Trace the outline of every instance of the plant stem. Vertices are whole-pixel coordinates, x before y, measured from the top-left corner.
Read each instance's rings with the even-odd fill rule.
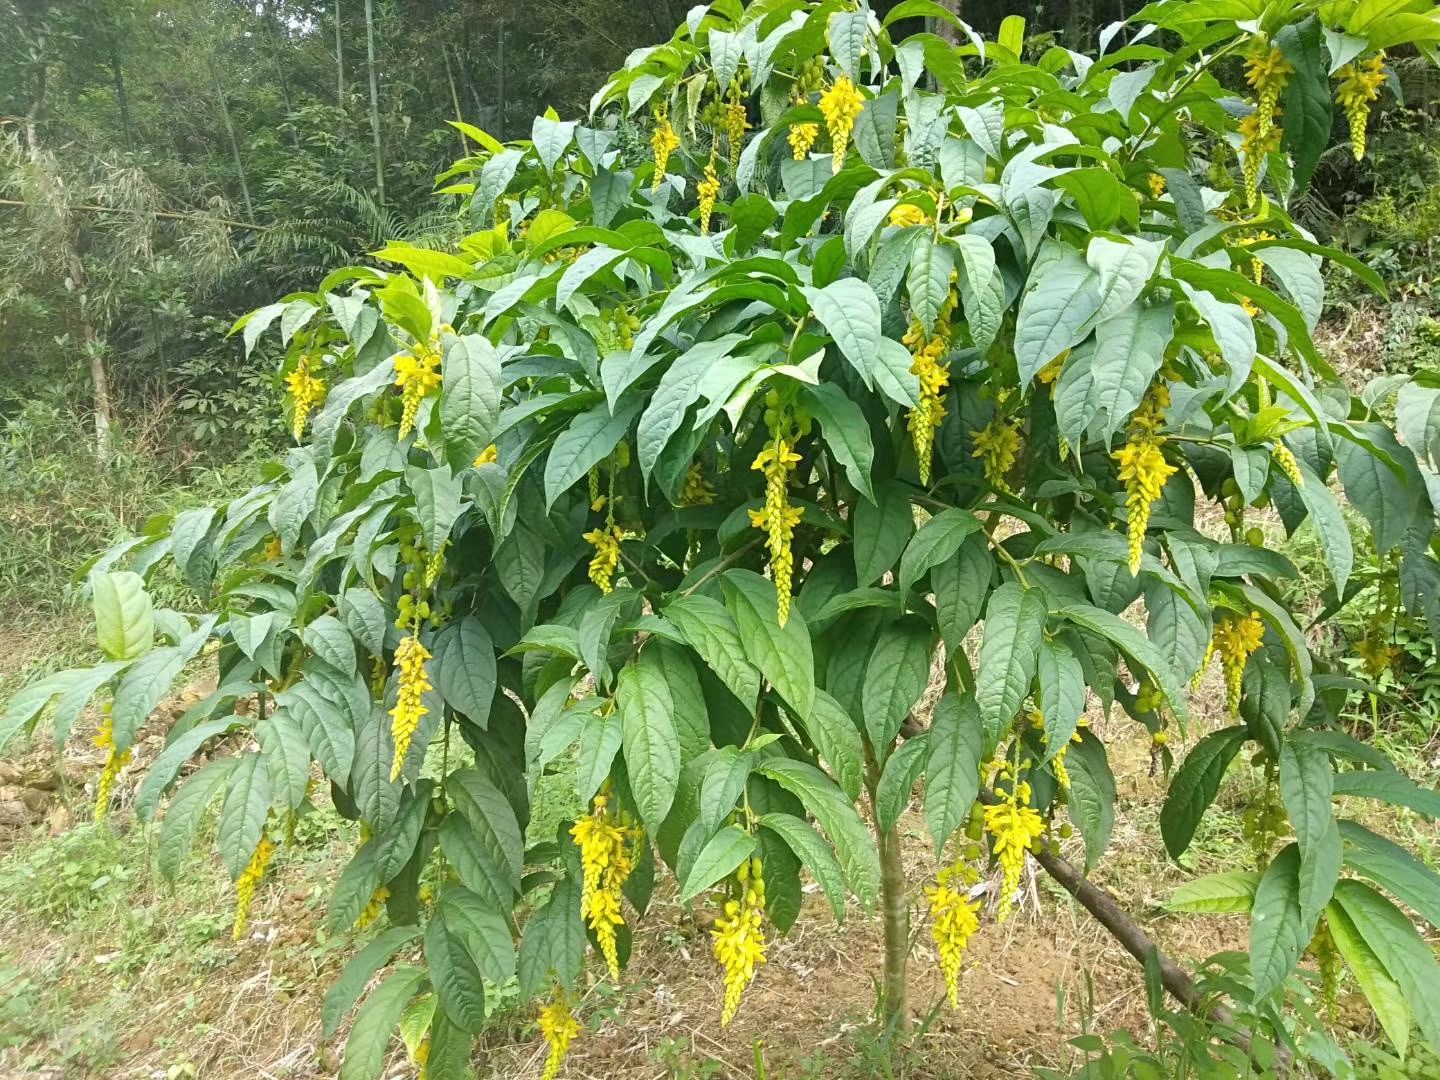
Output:
[[[909,931],[909,909],[899,833],[896,826],[881,832],[877,821],[876,830],[881,868],[881,886],[884,938],[884,961],[881,1008],[887,1037],[905,1034],[909,1028],[907,992],[907,973],[910,944]]]

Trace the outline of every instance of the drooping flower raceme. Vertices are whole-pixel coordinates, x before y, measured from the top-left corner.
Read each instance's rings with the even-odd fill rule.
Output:
[[[713,154],[706,166],[704,176],[697,186],[697,193],[701,234],[708,234],[715,204],[719,196],[720,184],[716,172]]]
[[[423,703],[424,694],[432,689],[424,663],[432,656],[421,643],[417,634],[412,633],[401,640],[395,654],[395,663],[399,678],[396,702],[391,711],[394,755],[390,778],[392,783],[401,775],[410,745],[421,720],[430,711]]]
[[[238,941],[243,935],[255,894],[276,851],[276,846],[267,834],[263,833],[248,863],[235,882],[236,906],[232,937]]]
[[[1012,780],[1009,791],[1000,792],[1000,801],[985,808],[985,828],[992,838],[992,849],[1002,869],[1003,877],[997,915],[998,921],[1003,922],[1008,918],[1024,865],[1027,851],[1044,832],[1045,824],[1039,813],[1029,805],[1030,785],[1026,781]],[[1013,776],[1010,765],[1002,763],[1000,776]]]
[[[313,366],[316,362],[309,354],[300,356],[295,367],[286,377],[286,384],[291,404],[291,429],[294,437],[298,442],[303,436],[308,417],[323,402],[326,392],[325,382],[316,374]]]
[[[931,919],[931,935],[936,948],[951,1008],[958,1008],[958,991],[959,977],[968,942],[978,929],[979,901],[970,899],[965,878],[969,868],[964,862],[958,862],[939,871],[935,884],[926,886],[924,891]]]
[[[1262,43],[1246,59],[1245,68],[1246,80],[1257,94],[1257,106],[1256,113],[1259,137],[1263,139],[1268,136],[1273,125],[1279,98],[1295,69],[1278,48]]]
[[[557,985],[550,1001],[541,1011],[538,1020],[539,1029],[548,1047],[548,1051],[541,1080],[553,1080],[558,1074],[571,1042],[579,1034],[581,1029],[569,1006],[568,996],[563,988]]]
[[[849,77],[841,75],[832,86],[821,95],[818,104],[824,118],[832,142],[833,162],[833,172],[839,172],[843,165],[851,133],[855,122],[863,108],[864,99]]]
[[[93,744],[98,748],[106,751],[106,757],[96,785],[94,818],[98,822],[104,820],[108,814],[114,783],[119,774],[130,761],[134,752],[130,749],[117,752],[113,735],[113,721],[108,702],[104,707],[104,718],[100,727],[93,739]]]
[[[395,363],[395,376],[394,383],[401,391],[402,409],[399,436],[403,440],[414,428],[421,402],[441,385],[442,377],[440,370],[441,352],[437,341],[433,340],[424,344],[417,344],[413,350],[397,356]]]
[[[651,144],[655,167],[651,191],[658,191],[667,174],[669,157],[680,146],[680,141],[670,122],[667,110],[657,110],[655,117],[655,125],[652,133]]]
[[[728,1025],[737,1012],[743,993],[753,979],[757,967],[766,962],[766,945],[763,927],[765,895],[761,859],[754,858],[742,862],[736,873],[736,879],[742,898],[727,900],[723,916],[716,919],[712,933],[714,955],[724,969],[725,996],[721,1019],[722,1026]]]
[[[1258,650],[1263,640],[1264,628],[1258,611],[1252,611],[1247,615],[1226,614],[1215,622],[1211,645],[1213,652],[1219,656],[1227,692],[1227,705],[1232,713],[1238,712],[1241,695],[1244,670],[1249,657]]]
[[[1298,488],[1303,486],[1304,480],[1298,461],[1292,451],[1283,443],[1277,440],[1272,447],[1271,455],[1274,463],[1294,486]]]
[[[1132,576],[1138,575],[1144,552],[1143,546],[1153,504],[1157,501],[1166,482],[1179,469],[1166,460],[1162,448],[1166,439],[1157,433],[1164,422],[1164,410],[1169,404],[1169,391],[1163,381],[1157,381],[1145,395],[1130,422],[1127,442],[1112,454],[1118,466],[1118,479],[1124,484],[1126,494],[1128,550],[1128,562]]]
[[[1348,63],[1335,73],[1340,82],[1336,92],[1336,100],[1345,111],[1351,135],[1353,158],[1358,161],[1363,158],[1366,147],[1366,130],[1371,109],[1385,81],[1384,67],[1384,55],[1383,51],[1363,61]]]
[[[793,160],[802,161],[806,159],[818,138],[819,134],[819,124],[812,122],[802,122],[789,125],[787,140],[791,148]]]
[[[605,525],[585,533],[583,538],[594,547],[595,553],[590,562],[588,570],[589,579],[606,595],[613,589],[613,576],[619,564],[621,555],[621,542],[624,536],[622,530],[610,518]]]
[[[922,484],[929,485],[932,466],[934,436],[946,414],[944,399],[949,380],[949,369],[945,361],[951,335],[950,319],[958,303],[958,294],[953,285],[955,275],[952,273],[952,286],[936,317],[932,335],[927,336],[920,321],[916,318],[901,339],[913,357],[911,372],[918,377],[920,393],[917,405],[909,413],[907,421],[916,455],[919,476]]]
[[[616,932],[624,922],[621,904],[623,887],[635,865],[635,844],[639,838],[639,830],[631,824],[624,812],[611,812],[608,807],[609,796],[603,791],[595,796],[591,814],[577,819],[570,832],[580,850],[582,869],[581,913],[594,933],[612,978],[618,980],[620,976]]]
[[[384,910],[385,904],[390,895],[388,887],[381,885],[374,892],[354,923],[354,929],[366,929],[377,921]]]
[[[771,575],[777,594],[777,618],[779,625],[784,626],[789,615],[793,569],[793,556],[791,544],[795,528],[803,518],[803,509],[789,506],[787,489],[790,475],[801,458],[786,439],[776,434],[767,442],[754,461],[752,468],[761,471],[766,478],[765,499],[762,509],[749,511],[752,526],[765,530],[770,558]]]
[[[974,443],[972,457],[982,460],[986,480],[996,491],[1009,492],[1007,477],[1016,460],[1020,442],[1018,425],[996,415],[984,429],[971,432]]]
[[[1241,120],[1239,127],[1241,138],[1240,154],[1242,159],[1243,178],[1247,205],[1254,206],[1258,196],[1259,173],[1266,155],[1278,149],[1280,144],[1280,131],[1272,126],[1266,129],[1262,129],[1258,113],[1252,113]]]

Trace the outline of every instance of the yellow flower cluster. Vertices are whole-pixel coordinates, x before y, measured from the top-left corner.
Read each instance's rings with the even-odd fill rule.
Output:
[[[716,173],[713,154],[711,159],[706,165],[704,177],[697,186],[697,191],[700,225],[702,234],[708,234],[711,220],[720,189],[720,184]]]
[[[803,509],[789,506],[787,490],[790,474],[801,459],[787,440],[777,434],[772,436],[754,460],[752,468],[761,471],[767,480],[763,509],[749,511],[752,526],[766,531],[771,573],[777,595],[777,619],[780,626],[786,625],[790,608],[793,561],[791,546],[794,530],[803,517]]]
[[[979,902],[969,897],[965,879],[968,866],[961,861],[939,871],[935,884],[924,888],[932,923],[931,935],[936,948],[951,1008],[958,1008],[958,982],[965,952],[969,941],[979,928]]]
[[[1336,91],[1337,102],[1344,109],[1351,134],[1353,157],[1358,161],[1363,158],[1366,147],[1366,130],[1371,109],[1385,80],[1383,51],[1357,64],[1352,62],[1341,67],[1336,73],[1340,83]]]
[[[1169,391],[1163,382],[1156,382],[1147,393],[1131,419],[1128,441],[1113,456],[1119,466],[1118,477],[1125,487],[1126,495],[1129,568],[1133,576],[1138,575],[1143,556],[1143,547],[1152,505],[1159,497],[1166,481],[1179,470],[1167,461],[1162,450],[1165,439],[1157,433],[1164,422],[1164,410],[1169,404]]]
[[[920,206],[910,203],[899,203],[890,212],[888,216],[888,223],[893,226],[900,227],[927,225],[931,223],[931,219]]]
[[[1042,385],[1051,386],[1057,381],[1070,354],[1070,350],[1068,348],[1036,372],[1035,380]]]
[[[430,711],[423,703],[423,695],[432,688],[424,663],[432,656],[420,642],[417,634],[412,633],[401,640],[395,654],[395,663],[399,673],[399,683],[396,702],[391,711],[394,755],[390,778],[392,783],[401,775],[410,745],[421,720]]]
[[[1366,634],[1356,645],[1356,653],[1362,661],[1365,672],[1372,679],[1378,679],[1385,671],[1393,669],[1402,654],[1399,647],[1383,640],[1377,635]]]
[[[248,863],[235,882],[236,908],[232,936],[233,940],[239,940],[243,935],[255,894],[276,851],[276,846],[267,835],[263,834]]]
[[[738,167],[745,133],[749,126],[746,107],[742,101],[735,99],[725,104],[722,119],[722,125],[725,131],[732,170]]]
[[[914,357],[910,371],[918,377],[920,393],[918,405],[908,414],[908,425],[916,455],[919,475],[922,485],[929,485],[932,467],[934,434],[946,415],[944,398],[948,385],[949,371],[944,359],[948,351],[951,334],[950,318],[958,302],[958,295],[953,286],[936,318],[933,334],[928,339],[917,319],[901,339]]]
[[[580,1032],[581,1028],[570,1009],[567,995],[563,988],[557,986],[550,1002],[542,1009],[538,1019],[539,1029],[549,1048],[541,1080],[554,1080],[568,1051],[570,1043]]]
[[[1242,139],[1240,150],[1242,161],[1244,188],[1248,206],[1253,206],[1257,200],[1260,169],[1266,155],[1278,149],[1280,144],[1280,131],[1273,127],[1262,131],[1258,111],[1243,118],[1239,126]]]
[[[98,748],[106,751],[106,758],[96,785],[95,810],[94,815],[97,822],[104,820],[108,814],[114,783],[122,769],[131,761],[132,749],[117,752],[113,736],[113,722],[110,712],[110,704],[104,706],[105,716],[99,729],[93,739],[93,744]]]
[[[635,861],[634,846],[640,835],[639,829],[632,825],[623,811],[614,814],[608,810],[609,795],[602,792],[595,796],[591,814],[576,820],[570,833],[579,848],[582,866],[581,913],[594,933],[612,978],[618,980],[620,976],[615,928],[625,924],[621,908],[622,886],[634,868]]]
[[[680,501],[681,505],[688,507],[712,505],[717,493],[705,478],[703,466],[697,461],[692,463],[687,471],[682,489]]]
[[[997,414],[984,429],[971,432],[974,442],[972,457],[982,460],[986,481],[997,491],[1006,492],[1010,490],[1006,477],[1016,462],[1020,441],[1018,426],[1014,423],[1003,419]]]
[[[727,1026],[737,1012],[743,992],[753,979],[757,966],[766,962],[766,945],[763,928],[765,894],[761,860],[757,857],[742,862],[736,873],[742,899],[726,901],[723,915],[717,919],[711,932],[715,957],[724,969],[725,998],[721,1019],[722,1026]]]
[[[487,464],[498,462],[498,448],[496,444],[490,444],[478,454],[472,463],[472,467],[477,467]]]
[[[322,403],[326,394],[326,384],[312,369],[312,357],[304,354],[286,378],[287,391],[291,400],[292,414],[291,431],[297,441],[302,438],[309,415]]]
[[[1153,198],[1157,200],[1167,191],[1167,183],[1163,175],[1156,173],[1151,173],[1148,177],[1148,186]]]
[[[1274,123],[1279,98],[1295,69],[1278,48],[1261,44],[1246,58],[1245,71],[1247,82],[1257,93],[1257,106],[1256,113],[1259,135],[1262,139],[1268,136]]]
[[[1265,629],[1257,610],[1247,615],[1225,615],[1215,622],[1209,651],[1219,656],[1227,693],[1227,705],[1232,713],[1238,712],[1244,671],[1248,658],[1260,647]]]
[[[437,340],[416,347],[413,351],[399,355],[395,361],[395,374],[394,385],[400,388],[402,400],[402,414],[399,435],[402,440],[413,430],[421,401],[441,385],[442,377],[440,371],[441,352]]]
[[[1039,813],[1029,805],[1030,785],[1013,777],[1011,766],[1006,762],[1000,766],[999,776],[1012,778],[1009,792],[1001,793],[1001,801],[986,807],[984,812],[985,826],[992,838],[992,850],[1002,869],[1003,878],[997,914],[998,921],[1004,922],[1010,913],[1027,852],[1044,832],[1045,824]]]
[[[1290,482],[1298,488],[1304,485],[1304,478],[1295,455],[1284,443],[1276,441],[1272,448],[1271,456],[1273,461]]]
[[[838,172],[842,168],[853,126],[864,105],[864,99],[849,77],[841,75],[832,86],[821,95],[818,104],[825,121],[833,148],[833,171]]]
[[[819,125],[813,122],[803,122],[790,125],[787,138],[792,152],[793,159],[797,161],[805,160],[818,138],[819,132]]]
[[[680,146],[680,141],[671,124],[666,110],[658,110],[655,114],[655,126],[652,133],[651,144],[655,165],[655,170],[652,185],[652,191],[658,191],[667,174],[669,157]]]
[[[623,531],[611,520],[605,525],[585,533],[583,538],[595,548],[595,553],[590,562],[588,570],[589,578],[603,593],[608,594],[612,589],[613,576],[620,562]]]
[[[1080,731],[1088,725],[1088,720],[1082,716],[1077,723],[1077,728],[1065,745],[1060,748],[1050,762],[1051,768],[1057,782],[1061,788],[1068,791],[1070,787],[1070,780],[1065,760],[1069,745],[1081,743],[1083,739]],[[1036,709],[1029,712],[1028,718],[1034,729],[1044,732],[1044,716],[1041,710]]]
[[[385,904],[390,894],[387,886],[381,885],[375,891],[354,923],[354,928],[358,930],[366,929],[377,921],[384,910]]]

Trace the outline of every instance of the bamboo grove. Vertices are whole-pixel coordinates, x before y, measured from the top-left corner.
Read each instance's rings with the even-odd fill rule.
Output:
[[[0,741],[50,717],[61,741],[92,697],[104,710],[100,816],[143,724],[189,662],[214,654],[220,687],[177,719],[135,796],[141,819],[157,817],[160,871],[192,873],[191,840],[212,814],[242,933],[251,897],[271,884],[292,823],[324,786],[362,838],[329,903],[331,928],[377,925],[326,999],[327,1037],[358,1007],[341,1077],[377,1076],[395,1028],[431,1080],[463,1075],[494,988],[516,981],[549,1047],[544,1076],[561,1071],[590,981],[620,978],[659,875],[712,918],[716,1022],[728,1023],[802,909],[802,874],[818,882],[837,920],[882,908],[884,1008],[903,1024],[910,919],[927,923],[953,1002],[971,938],[1007,915],[1028,857],[1076,834],[1088,870],[1103,859],[1115,819],[1115,779],[1088,713],[1122,714],[1144,729],[1169,782],[1160,828],[1169,854],[1180,858],[1235,758],[1259,772],[1266,794],[1245,821],[1254,866],[1191,882],[1175,900],[1180,909],[1253,912],[1248,993],[1265,1004],[1308,952],[1328,983],[1348,964],[1402,1053],[1413,1029],[1440,1048],[1440,970],[1404,908],[1440,926],[1440,879],[1400,845],[1335,814],[1340,796],[1380,800],[1440,817],[1440,800],[1337,724],[1340,706],[1365,684],[1321,665],[1279,586],[1297,570],[1253,528],[1255,507],[1317,530],[1329,567],[1326,614],[1354,600],[1349,502],[1398,576],[1401,601],[1440,628],[1434,504],[1440,455],[1440,388],[1399,377],[1351,395],[1311,339],[1325,299],[1324,263],[1382,287],[1366,266],[1316,244],[1288,216],[1342,114],[1356,155],[1385,88],[1385,51],[1440,41],[1432,4],[1359,0],[1162,0],[1100,33],[1097,55],[1026,46],[1022,19],[985,42],[938,3],[910,0],[880,17],[844,0],[717,0],[603,84],[583,120],[538,116],[530,138],[505,143],[459,124],[478,149],[440,177],[441,191],[463,196],[467,236],[451,251],[396,244],[240,321],[246,347],[277,334],[287,350],[278,378],[296,444],[235,500],[160,520],[89,567],[103,661],[38,681],[9,703]],[[572,774],[584,812],[549,836],[528,828],[537,782]],[[934,841],[930,880],[905,881],[895,826],[913,799]],[[1223,672],[1229,723],[1205,734],[1189,726],[1189,684],[1214,664]],[[163,568],[185,577],[204,611],[157,609],[145,581]],[[888,27],[922,17],[958,27],[959,46],[929,32],[895,40]],[[621,153],[618,117],[648,124],[651,156]],[[946,684],[933,709],[918,709],[935,666]],[[998,888],[993,917],[972,885]]]

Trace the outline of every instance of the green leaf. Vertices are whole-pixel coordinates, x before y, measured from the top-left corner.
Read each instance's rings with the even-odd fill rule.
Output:
[[[586,937],[580,908],[581,886],[578,880],[568,876],[556,884],[549,898],[525,924],[517,966],[520,998],[527,1001],[550,986],[552,978],[568,989],[573,987],[582,970]]]
[[[436,688],[447,706],[482,728],[487,725],[497,685],[497,670],[494,644],[482,621],[474,614],[463,616],[443,628],[433,642],[433,657],[429,665],[429,671]]]
[[[1295,69],[1286,86],[1284,97],[1284,148],[1290,151],[1293,162],[1293,178],[1296,191],[1303,191],[1321,156],[1331,143],[1332,111],[1326,48],[1321,24],[1316,16],[1312,15],[1300,22],[1284,26],[1275,36],[1275,44]]]
[[[947,692],[937,701],[928,734],[929,756],[925,771],[924,813],[938,858],[949,839],[969,815],[979,792],[979,768],[983,752],[984,735],[979,710],[972,695]]]
[[[612,772],[614,759],[621,749],[623,737],[620,719],[615,712],[593,711],[586,714],[580,729],[577,768],[577,791],[582,802],[588,804]]]
[[[239,762],[230,778],[220,814],[217,840],[221,855],[232,881],[238,878],[250,861],[262,837],[271,801],[270,781],[263,756],[254,752],[241,755]]]
[[[776,833],[809,869],[826,894],[837,922],[843,925],[845,914],[845,886],[843,873],[832,849],[807,822],[788,814],[780,813],[766,813],[759,818],[760,824]]]
[[[1229,764],[1246,739],[1246,728],[1233,726],[1206,735],[1192,749],[1171,782],[1160,815],[1161,832],[1167,851],[1172,858],[1178,858],[1188,847],[1205,811],[1214,800]]]
[[[806,809],[817,819],[835,848],[851,891],[868,907],[878,894],[880,873],[878,856],[872,839],[851,802],[831,780],[813,766],[794,760],[774,758],[767,760],[759,770],[801,800]]]
[[[917,616],[907,616],[887,623],[881,629],[868,659],[860,697],[864,729],[877,760],[883,761],[905,720],[926,689],[929,679],[933,640],[928,624]]]
[[[875,794],[875,822],[883,832],[891,832],[908,806],[916,783],[925,766],[928,755],[928,736],[924,734],[903,742],[886,760]]]
[[[946,650],[953,654],[979,618],[988,597],[994,572],[994,559],[990,552],[988,536],[975,532],[964,540],[954,557],[930,569],[930,584],[934,599],[938,627]]]
[[[354,639],[345,625],[333,615],[326,613],[315,618],[304,627],[301,638],[307,647],[329,665],[345,675],[353,675],[357,672]]]
[[[654,661],[646,661],[650,653],[646,649],[639,662],[628,665],[620,671],[616,692],[626,767],[635,804],[649,833],[656,834],[670,810],[679,781],[681,765],[681,749],[674,718],[674,702],[664,673]]]
[[[488,775],[477,769],[463,769],[452,773],[444,786],[455,807],[469,825],[483,858],[483,869],[491,887],[490,896],[470,882],[465,884],[504,911],[519,888],[521,866],[523,859],[523,837],[513,808]]]
[[[424,954],[429,976],[441,1006],[453,1023],[469,1032],[478,1032],[485,1024],[484,988],[480,972],[462,939],[451,931],[444,909],[433,912],[424,937]]]
[[[1299,873],[1299,896],[1302,921],[1306,928],[1307,942],[1321,912],[1330,901],[1339,878],[1342,862],[1342,843],[1336,823],[1332,820],[1322,834],[1310,844],[1309,850],[1302,852]]]
[[[1069,745],[1086,705],[1086,688],[1083,668],[1071,649],[1060,638],[1043,641],[1038,659],[1039,703],[1044,721],[1047,760],[1053,759],[1056,754]]]
[[[808,736],[844,793],[853,801],[859,797],[864,772],[863,745],[859,731],[852,719],[829,693],[816,688],[814,704],[808,718],[798,722]]]
[[[1440,389],[1423,386],[1414,382],[1408,382],[1399,389],[1395,404],[1396,421],[1400,435],[1416,455],[1427,460],[1433,468],[1440,468]]]
[[[1252,907],[1261,876],[1258,871],[1236,870],[1206,875],[1187,883],[1176,890],[1164,905],[1167,910],[1194,913],[1248,913]]]
[[[857,578],[857,585],[864,587],[872,584],[893,567],[904,551],[915,528],[913,514],[908,496],[903,488],[896,484],[888,484],[878,492],[879,501],[857,503],[853,512],[852,528]]]
[[[272,787],[280,802],[293,810],[299,809],[306,799],[310,778],[311,755],[303,732],[284,710],[275,710],[256,726],[256,732],[266,760]],[[234,721],[233,717],[221,722],[227,726]]]
[[[450,343],[443,360],[444,377],[441,392],[439,411],[446,460],[456,472],[468,467],[481,452],[495,440],[499,425],[503,384],[498,353],[489,340],[478,334],[460,336]]]
[[[1342,441],[1338,444],[1339,474],[1347,498],[1365,517],[1372,527],[1375,546],[1378,551],[1388,553],[1401,544],[1415,521],[1415,494],[1404,479],[1391,470],[1376,454],[1352,442]]]
[[[1440,818],[1440,794],[1429,788],[1421,788],[1397,771],[1385,770],[1358,770],[1337,773],[1334,778],[1333,789],[1335,795],[1348,795],[1379,800],[1393,805],[1406,807],[1432,819]]]
[[[941,512],[925,522],[910,540],[900,560],[899,585],[902,594],[915,587],[930,569],[952,558],[968,536],[980,530],[982,523],[975,515],[964,509],[952,508]]]
[[[728,825],[719,830],[700,851],[684,880],[680,897],[683,904],[730,875],[743,861],[751,856],[757,846],[754,836],[738,825]]]
[[[1081,445],[1092,424],[1106,443],[1134,412],[1162,364],[1166,348],[1173,335],[1175,315],[1173,304],[1129,307],[1098,325],[1093,345],[1079,346],[1063,364],[1054,391],[1056,419],[1061,435],[1073,445]]]
[[[1286,846],[1274,859],[1264,873],[1257,888],[1251,913],[1250,940],[1251,971],[1255,997],[1260,999],[1280,988],[1294,967],[1311,936],[1301,912],[1299,875],[1300,863],[1298,848],[1292,844]]]
[[[757,707],[761,684],[761,674],[748,658],[736,622],[724,605],[710,597],[696,594],[675,598],[665,606],[664,613],[720,680],[752,715]]]
[[[419,968],[405,967],[394,970],[367,998],[357,1014],[348,1039],[339,1076],[340,1080],[375,1080],[379,1077],[393,1037],[407,1003],[419,989],[425,979],[425,972]]]
[[[873,503],[876,498],[872,480],[874,450],[869,426],[860,407],[837,386],[826,381],[815,385],[802,387],[802,394],[819,424],[827,446],[844,469],[851,484]]]
[[[1168,660],[1138,629],[1118,616],[1099,608],[1088,605],[1069,605],[1060,609],[1057,614],[1074,624],[1110,640],[1135,664],[1146,670],[1156,685],[1165,695],[1168,704],[1181,726],[1189,720],[1188,696]]]
[[[347,962],[339,977],[326,993],[322,1009],[322,1038],[328,1039],[334,1035],[346,1015],[354,1007],[377,972],[389,962],[396,952],[420,936],[420,930],[413,926],[391,927],[368,943]]]
[[[643,654],[644,662],[655,666],[668,686],[674,706],[674,719],[677,737],[680,745],[682,766],[705,752],[711,745],[709,718],[701,685],[689,652],[685,647],[658,638],[648,643]]]
[[[206,741],[243,723],[240,718],[231,715],[201,723],[173,737],[150,766],[137,792],[134,805],[136,816],[143,821],[152,820],[160,798],[175,779],[181,769],[195,754]]]
[[[1347,525],[1336,501],[1326,485],[1301,460],[1297,464],[1305,481],[1298,487],[1298,493],[1316,527],[1325,555],[1325,563],[1330,571],[1337,594],[1343,596],[1354,562],[1353,542]]]
[[[1440,928],[1440,875],[1404,848],[1352,821],[1341,821],[1337,823],[1344,843],[1344,862],[1357,873],[1383,887],[1434,925]]]
[[[203,815],[219,790],[239,763],[239,757],[225,757],[212,760],[184,782],[171,799],[161,824],[157,845],[157,863],[161,876],[171,882],[177,878]]]
[[[1440,1046],[1440,971],[1429,944],[1422,939],[1405,915],[1386,899],[1361,882],[1347,878],[1336,887],[1335,900],[1354,925],[1358,935],[1379,959],[1388,974],[1399,987],[1426,1041],[1433,1050]]]
[[[639,398],[632,398],[612,413],[609,403],[603,402],[576,416],[555,440],[548,457],[544,476],[546,507],[550,507],[561,494],[569,489],[614,450],[634,419],[642,402]]]
[[[802,721],[808,718],[813,706],[815,687],[813,656],[810,635],[798,608],[792,606],[786,626],[780,627],[777,620],[775,587],[772,582],[751,571],[733,569],[725,572],[722,581],[727,607],[734,618],[746,655],[781,696],[794,714]]]
[[[1046,620],[1046,603],[1039,592],[1025,589],[1015,582],[1005,582],[991,594],[986,608],[983,634],[979,652],[975,695],[987,734],[987,750],[1008,730],[1035,674]]]
[[[441,895],[440,908],[452,933],[461,938],[480,972],[491,983],[504,986],[516,973],[516,954],[511,934],[504,917],[486,904],[478,895],[458,885],[449,885]]]
[[[1321,842],[1333,823],[1332,798],[1334,772],[1327,754],[1312,746],[1287,741],[1280,749],[1279,764],[1279,783],[1281,796],[1294,829],[1302,856],[1306,855],[1312,846]]]
[[[139,575],[129,571],[115,571],[104,573],[98,571],[91,574],[89,581],[100,649],[111,660],[132,660],[150,649],[154,636],[154,614],[152,602]]]
[[[433,555],[441,550],[442,543],[448,538],[461,509],[461,480],[447,465],[432,469],[406,468],[406,482],[415,496],[415,512],[426,550]]]
[[[919,321],[926,335],[933,335],[936,320],[950,293],[950,278],[954,265],[953,249],[946,244],[937,242],[929,231],[922,231],[912,246],[910,267],[907,279],[907,287],[912,314]]]
[[[1016,325],[1014,348],[1021,386],[1028,386],[1037,372],[1066,350],[1079,343],[1101,303],[1098,276],[1074,250],[1056,247],[1057,257],[1047,261],[1043,256],[1036,260],[1020,304]]]
[[[874,367],[881,350],[882,337],[880,304],[871,286],[858,278],[842,278],[820,289],[806,286],[802,290],[816,318],[836,342],[843,356],[870,389],[875,387]]]
[[[1103,744],[1087,730],[1080,743],[1071,743],[1065,755],[1070,778],[1069,805],[1070,813],[1084,841],[1086,853],[1086,873],[1092,871],[1108,844],[1114,825],[1115,783]]]
[[[993,247],[984,237],[968,233],[956,238],[956,249],[960,257],[957,287],[962,307],[975,347],[982,353],[987,350],[997,337],[1005,312],[1005,288],[997,267]]]
[[[868,13],[864,11],[837,11],[830,15],[827,24],[827,44],[839,67],[854,81],[860,81],[860,63],[868,30]]]
[[[1380,959],[1367,943],[1341,905],[1333,901],[1326,909],[1325,917],[1335,946],[1350,969],[1391,1043],[1401,1057],[1405,1056],[1414,1019],[1401,988],[1390,976]]]

